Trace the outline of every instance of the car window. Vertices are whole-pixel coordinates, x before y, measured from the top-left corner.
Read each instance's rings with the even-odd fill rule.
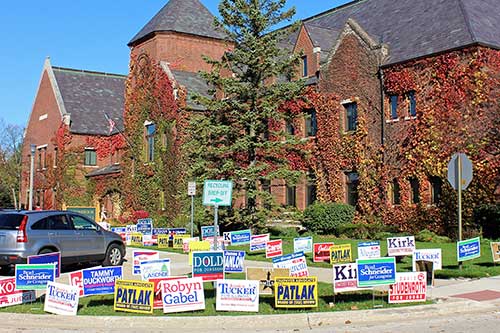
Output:
[[[95,224],[88,220],[84,218],[79,216],[74,215],[72,216],[71,216],[74,228],[77,230],[97,230],[97,226]]]
[[[19,227],[25,215],[19,214],[1,214],[0,217],[0,229],[7,230],[17,230]]]
[[[44,218],[34,223],[31,227],[32,230],[48,230],[50,225],[49,222],[48,218]]]
[[[47,218],[48,219],[49,227],[52,230],[70,230],[71,226],[69,221],[66,216],[67,215],[55,215]]]

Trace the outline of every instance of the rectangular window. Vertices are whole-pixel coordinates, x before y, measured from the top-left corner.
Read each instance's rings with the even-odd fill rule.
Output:
[[[346,175],[346,200],[349,205],[356,207],[358,202],[358,192],[359,176],[357,172],[347,172]]]
[[[155,142],[154,138],[156,130],[156,128],[155,124],[148,124],[150,125],[146,125],[146,157],[148,162],[154,161],[154,142]]]
[[[356,131],[357,127],[357,103],[353,102],[351,103],[344,104],[345,110],[345,131],[347,132],[352,131]]]
[[[316,202],[317,198],[316,179],[315,174],[310,172],[309,174],[308,181],[306,189],[306,207],[310,206],[311,205]]]
[[[399,181],[395,178],[396,179],[393,179],[391,186],[392,190],[392,194],[391,196],[393,205],[397,205],[401,204],[401,200],[400,189]]]
[[[43,165],[42,167],[42,149],[39,148],[38,151],[38,159],[37,168],[38,170],[42,169]]]
[[[93,149],[87,149],[86,147],[85,152],[84,166],[94,166],[97,164],[97,160],[96,151]]]
[[[316,136],[317,132],[317,123],[316,110],[314,109],[308,109],[307,111],[306,109],[305,122],[305,133],[306,137]]]
[[[397,106],[398,108],[398,96],[396,95],[390,95],[391,114],[391,119],[398,119]]]
[[[286,187],[286,205],[289,207],[296,207],[296,186],[292,186],[288,185]]]
[[[293,121],[287,120],[286,122],[285,129],[287,134],[291,135],[295,135],[295,127],[292,122]]]
[[[409,183],[410,181],[411,197],[411,203],[416,204],[418,204],[420,201],[420,188],[419,181],[418,179],[413,177],[414,178],[410,178]]]
[[[53,163],[53,167],[57,167],[58,152],[58,148],[56,147],[54,147],[54,154],[52,155],[54,155],[53,159],[54,157]]]
[[[416,100],[415,91],[411,91],[408,93],[409,105],[409,113],[410,117],[415,117],[417,116],[416,109]]]
[[[442,187],[443,183],[440,177],[433,176],[428,180],[430,181],[431,189],[431,203],[435,205],[437,205],[440,201],[442,194]]]
[[[307,56],[303,56],[302,59],[302,68],[303,70],[302,75],[303,77],[307,77],[308,75],[308,60]]]

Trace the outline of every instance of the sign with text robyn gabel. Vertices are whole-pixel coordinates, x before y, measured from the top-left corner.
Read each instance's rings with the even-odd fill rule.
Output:
[[[233,311],[254,312],[258,312],[259,308],[259,281],[251,280],[237,280],[226,279],[222,280],[217,280],[216,299],[216,311]]]
[[[318,307],[318,286],[317,277],[313,276],[308,277],[276,277],[275,282],[275,308],[303,308]]]
[[[180,279],[163,281],[161,286],[163,305],[163,312],[165,313],[184,312],[186,311],[205,310],[205,299],[203,285],[203,280],[199,276],[194,278]]]
[[[120,311],[136,313],[153,314],[154,286],[154,282],[148,282],[132,280],[117,280],[114,295],[114,311]]]
[[[357,271],[357,281],[358,287],[369,287],[381,285],[387,285],[395,283],[396,275],[396,265],[394,257],[382,257],[384,258],[372,259],[356,259]]]

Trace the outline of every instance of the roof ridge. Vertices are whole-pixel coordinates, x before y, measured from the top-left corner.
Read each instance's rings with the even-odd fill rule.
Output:
[[[105,76],[115,77],[126,78],[127,76],[128,75],[122,74],[111,73],[105,72],[78,69],[63,67],[53,66],[51,67],[55,70],[71,72],[94,75]]]
[[[470,18],[467,11],[466,11],[462,0],[457,0],[459,4],[460,12],[461,10],[463,17],[464,15],[464,20],[468,31],[471,37],[471,39],[474,43],[476,41],[476,37],[473,30],[471,25]]]
[[[370,1],[368,0],[353,0],[349,2],[338,6],[336,7],[331,8],[327,10],[314,15],[307,18],[301,19],[302,22],[306,23],[306,20],[307,21],[319,18],[325,15],[331,14],[330,13],[358,3],[366,1]]]

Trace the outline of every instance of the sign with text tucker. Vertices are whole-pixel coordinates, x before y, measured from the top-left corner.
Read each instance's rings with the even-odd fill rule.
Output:
[[[380,242],[378,241],[371,241],[369,242],[360,242],[357,244],[358,252],[358,259],[366,259],[379,258],[381,255],[381,251]]]
[[[225,252],[224,250],[224,269],[225,273],[243,273],[244,269],[245,251],[226,250]]]
[[[199,276],[194,278],[180,279],[163,281],[161,285],[162,290],[163,310],[164,313],[170,313],[190,311],[203,310],[205,309],[205,299],[203,285],[203,280]]]
[[[224,280],[217,280],[216,297],[216,311],[231,311],[254,312],[259,312],[259,281],[253,280],[236,280],[226,279]]]
[[[305,256],[303,252],[299,252],[290,254],[279,257],[273,258],[273,267],[278,268],[287,268],[291,270],[289,276],[295,277],[308,276],[309,274],[306,260]]]
[[[140,267],[140,262],[143,261],[154,260],[159,259],[159,253],[158,251],[138,250],[134,250],[133,253],[133,275],[139,275],[141,274]]]
[[[259,281],[259,295],[272,295],[274,291],[275,281],[275,277],[279,276],[284,277],[289,276],[289,269],[282,268],[278,268],[248,267],[246,270],[246,280],[255,280]]]
[[[56,268],[56,277],[57,279],[60,275],[61,260],[61,256],[60,252],[55,252],[51,253],[45,254],[30,256],[28,256],[27,261],[28,264],[54,264]]]
[[[136,313],[153,314],[154,283],[150,282],[131,280],[117,280],[114,295],[114,310],[119,311]]]
[[[308,277],[276,277],[275,282],[275,308],[306,308],[317,307],[319,303],[318,300],[318,288],[317,277],[313,276]]]
[[[251,230],[247,229],[247,230],[234,231],[230,232],[230,241],[231,245],[243,245],[250,244],[251,234]]]
[[[334,243],[332,242],[327,242],[325,243],[314,243],[313,248],[313,261],[316,262],[329,262],[330,260],[330,247],[334,245]]]
[[[193,257],[192,276],[195,277],[201,277],[205,281],[215,281],[218,279],[224,279],[224,251],[196,251],[192,253]]]
[[[308,237],[294,238],[294,252],[312,253],[313,251],[313,240],[312,235]]]
[[[153,305],[154,309],[163,309],[162,292],[161,286],[163,282],[164,281],[187,278],[187,276],[169,276],[171,277],[161,278],[153,278],[148,280],[148,282],[150,282],[154,283],[154,298]]]
[[[387,238],[387,242],[388,256],[401,256],[412,255],[413,251],[416,249],[415,244],[415,240],[414,236],[406,236],[402,237]]]
[[[480,245],[480,239],[481,238],[478,237],[471,239],[457,242],[457,255],[458,261],[464,261],[473,259],[478,258],[481,256]]]
[[[35,291],[21,290],[16,290],[15,283],[16,282],[14,277],[0,279],[0,308],[15,305],[33,302],[36,300],[36,295]]]
[[[492,254],[493,262],[500,262],[500,242],[492,242],[490,243]]]
[[[122,278],[123,275],[122,266],[118,266],[116,267],[107,267],[91,268],[82,270],[82,284],[83,292],[84,296],[97,295],[110,294],[114,294],[115,285],[115,281]]]
[[[352,262],[352,251],[351,244],[342,244],[338,245],[334,245],[330,247],[330,263],[334,264],[339,263],[347,263]]]
[[[163,259],[149,260],[140,262],[140,268],[142,280],[145,281],[149,280],[151,278],[162,278],[167,277],[171,275],[170,263],[170,259],[164,258]]]
[[[357,281],[358,287],[369,287],[381,285],[387,285],[395,283],[396,265],[394,257],[382,257],[384,258],[370,259],[356,259],[357,271]]]
[[[425,272],[407,272],[403,273],[396,273],[396,283],[391,285],[389,289],[389,303],[397,303],[420,302],[426,302],[426,296],[427,286],[426,279],[427,277]]]
[[[47,312],[62,315],[76,315],[77,313],[79,301],[79,289],[76,287],[64,284],[53,282],[49,282],[47,285],[47,289],[45,294],[44,311]]]
[[[429,261],[433,262],[433,270],[441,270],[442,268],[442,251],[439,247],[439,249],[416,249],[413,254],[412,263],[412,271],[415,272],[417,271],[416,264],[417,261]]]
[[[143,246],[143,234],[135,232],[130,234],[130,246],[134,246],[138,247]]]
[[[158,235],[157,236],[157,245],[159,249],[162,248],[162,249],[170,247],[169,246],[169,242],[170,236],[167,234],[160,234]]]
[[[359,288],[357,284],[357,265],[353,263],[348,263],[346,264],[337,264],[333,265],[333,285],[334,293],[349,292],[363,290],[372,289],[370,288]]]
[[[269,241],[266,244],[266,258],[272,258],[280,256],[284,255],[283,254],[282,245],[282,241],[280,238],[279,240],[275,240]]]
[[[250,252],[253,252],[266,249],[266,244],[270,239],[270,234],[261,234],[259,235],[251,235],[250,246]]]
[[[53,282],[55,279],[55,264],[18,264],[15,266],[16,288],[18,290],[44,290],[46,287],[48,282]]]
[[[232,192],[232,181],[214,180],[205,180],[204,184],[203,193],[203,206],[231,206]]]

